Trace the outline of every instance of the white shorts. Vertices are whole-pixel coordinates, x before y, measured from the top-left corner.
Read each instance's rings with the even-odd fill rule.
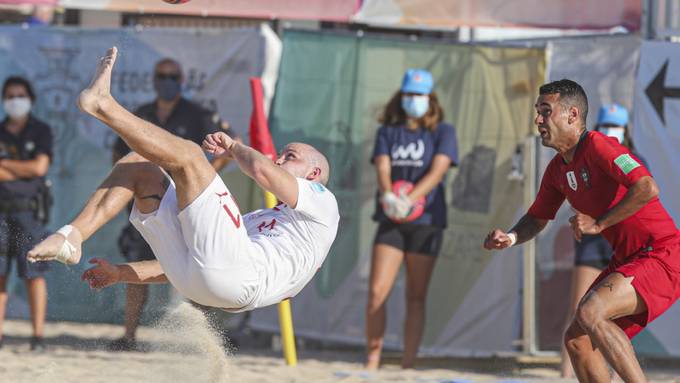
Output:
[[[235,312],[248,310],[255,307],[264,285],[265,274],[263,269],[254,261],[254,257],[261,258],[263,250],[260,246],[250,240],[237,205],[234,198],[220,177],[216,176],[209,186],[192,202],[182,212],[178,210],[175,185],[172,180],[160,203],[158,210],[149,214],[143,214],[134,206],[130,215],[130,222],[136,227],[152,249],[169,281],[182,295],[200,304]]]

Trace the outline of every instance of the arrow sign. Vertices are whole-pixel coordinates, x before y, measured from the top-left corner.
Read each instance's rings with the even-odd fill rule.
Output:
[[[665,88],[665,81],[668,63],[667,59],[656,76],[649,84],[646,89],[645,92],[658,115],[663,124],[665,125],[664,104],[664,98],[680,98],[680,88]]]

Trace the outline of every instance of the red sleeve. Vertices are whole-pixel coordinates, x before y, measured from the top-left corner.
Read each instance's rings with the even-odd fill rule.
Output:
[[[555,160],[551,161],[543,175],[539,191],[537,196],[534,202],[527,212],[527,214],[535,218],[551,220],[555,218],[557,212],[561,206],[565,198],[565,194],[561,193],[555,182],[554,171],[554,164]]]
[[[619,144],[615,138],[608,137],[596,132],[591,132],[591,142],[587,150],[587,155],[594,164],[619,183],[627,187],[632,186],[636,181],[642,177],[651,175],[643,163],[625,147]]]

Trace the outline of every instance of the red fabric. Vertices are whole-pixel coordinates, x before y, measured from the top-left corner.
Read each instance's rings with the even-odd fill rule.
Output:
[[[610,264],[598,277],[589,290],[598,284],[613,272],[618,272],[627,277],[633,277],[632,284],[638,294],[646,304],[647,311],[639,314],[616,319],[615,322],[627,335],[631,339],[640,332],[650,323],[670,308],[680,296],[680,235],[659,244],[651,250],[638,253],[626,258],[624,262],[620,263],[613,260]]]
[[[560,154],[556,155],[546,169],[537,198],[527,213],[539,219],[553,219],[565,197],[573,208],[596,219],[601,216],[620,202],[630,187],[639,179],[650,174],[643,164],[626,148],[618,143],[616,139],[605,136],[598,132],[589,132],[579,145],[571,163],[565,164]],[[615,251],[614,257],[620,261],[629,255],[637,253],[642,249],[677,235],[678,229],[658,198],[654,198],[632,216],[604,230],[602,234],[610,243]],[[619,166],[615,164],[615,159],[627,154],[640,164],[625,174]]]
[[[262,86],[260,78],[251,77],[250,81],[253,109],[251,116],[249,131],[250,139],[250,146],[264,154],[274,161],[277,155],[275,147],[270,133],[266,116],[264,110],[264,103]]]

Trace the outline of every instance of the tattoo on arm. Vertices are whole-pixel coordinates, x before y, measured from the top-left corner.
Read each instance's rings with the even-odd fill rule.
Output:
[[[603,287],[609,288],[610,292],[614,291],[613,290],[613,283],[609,282],[605,282],[607,283],[603,283],[602,286]]]
[[[535,218],[527,214],[525,214],[519,221],[510,231],[514,231],[517,235],[517,244],[522,243],[527,241],[535,237],[547,224],[547,220],[543,220]]]

